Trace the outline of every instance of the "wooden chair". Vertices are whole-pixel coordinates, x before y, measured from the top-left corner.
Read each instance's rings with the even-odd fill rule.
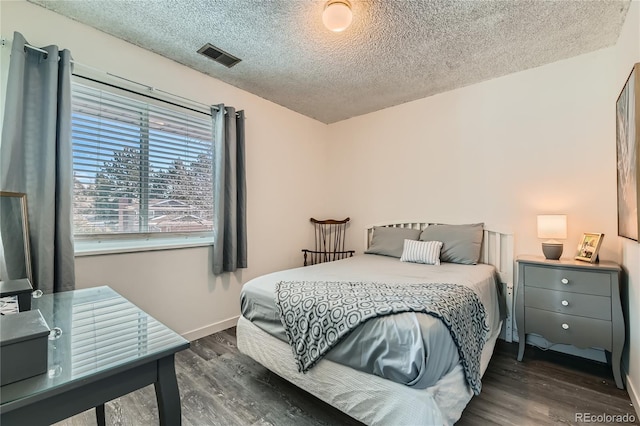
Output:
[[[314,224],[315,240],[315,250],[303,249],[304,257],[304,266],[333,261],[342,259],[354,256],[355,250],[344,250],[346,227],[350,219],[338,220],[329,219],[327,220],[319,220],[312,218],[309,220]]]

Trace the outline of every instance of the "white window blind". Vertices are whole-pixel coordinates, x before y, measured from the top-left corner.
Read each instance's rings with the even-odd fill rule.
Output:
[[[212,229],[212,119],[208,115],[176,106],[124,92],[114,93],[117,89],[89,86],[74,81],[72,85],[72,130],[74,185],[74,234],[80,237],[141,234],[165,236],[169,233],[210,233]]]

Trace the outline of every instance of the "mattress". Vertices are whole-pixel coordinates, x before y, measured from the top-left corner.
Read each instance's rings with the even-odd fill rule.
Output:
[[[237,323],[237,343],[238,349],[281,377],[358,420],[372,426],[411,425],[452,425],[458,420],[473,394],[465,380],[463,370],[459,364],[430,388],[423,389],[407,386],[336,363],[327,359],[323,359],[305,374],[299,373],[291,350],[288,344],[277,338],[272,336],[242,316]],[[488,338],[483,350],[481,360],[481,371],[483,375],[488,365],[499,333],[497,331]]]
[[[265,275],[254,279],[244,285],[241,295],[241,309],[243,317],[268,334],[285,343],[287,339],[274,302],[275,284],[280,281],[365,281],[391,283],[456,283],[472,288],[486,309],[487,339],[499,332],[500,324],[495,267],[488,265],[464,265],[444,263],[438,266],[401,262],[396,258],[366,254],[344,260],[288,270]],[[429,315],[416,313],[404,313],[372,319],[359,326],[326,355],[326,359],[353,369],[418,389],[425,389],[433,386],[459,366],[458,351],[448,330],[442,321]]]

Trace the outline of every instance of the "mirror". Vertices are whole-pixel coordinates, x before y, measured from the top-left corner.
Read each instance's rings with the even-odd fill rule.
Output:
[[[0,281],[16,280],[26,278],[32,283],[31,254],[30,256],[27,210],[27,203],[26,194],[13,192],[0,191]]]

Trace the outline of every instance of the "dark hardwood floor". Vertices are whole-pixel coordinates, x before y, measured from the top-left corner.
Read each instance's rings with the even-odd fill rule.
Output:
[[[494,355],[483,379],[482,393],[471,400],[457,425],[538,425],[581,424],[576,419],[576,413],[617,415],[632,414],[636,420],[633,424],[640,424],[626,392],[616,388],[610,369],[603,364],[528,347],[523,362],[516,362],[517,345],[498,341]],[[231,425],[359,425],[360,423],[285,381],[238,351],[236,347],[235,327],[192,342],[191,348],[176,355],[176,370],[181,394],[183,426]],[[106,404],[107,425],[158,425],[154,388],[150,386]],[[96,425],[92,409],[57,424],[61,426]]]
[[[516,360],[517,344],[511,344],[498,340],[492,359],[482,380],[483,386],[481,394],[471,400],[457,425],[539,425],[586,424],[576,417],[576,413],[588,413],[592,415],[632,415],[636,421],[627,424],[639,424],[637,414],[626,391],[617,388],[610,367],[605,364],[528,346],[522,363]]]

